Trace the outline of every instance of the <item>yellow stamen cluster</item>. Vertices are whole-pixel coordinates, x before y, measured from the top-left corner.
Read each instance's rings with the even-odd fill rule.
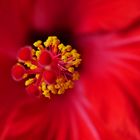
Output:
[[[32,64],[30,61],[26,61],[25,64],[26,66],[32,70],[36,69],[37,67],[37,66]]]
[[[29,79],[25,81],[25,86],[27,86],[33,83],[34,81],[34,79],[33,78],[29,78]]]
[[[52,56],[57,57],[58,61],[57,68],[59,69],[60,73],[58,74],[56,79],[54,83],[49,84],[46,82],[45,81],[43,77],[41,80],[41,84],[40,82],[39,88],[42,93],[45,97],[50,98],[51,94],[62,94],[68,89],[69,89],[73,88],[74,84],[74,81],[79,79],[80,76],[78,72],[77,73],[77,68],[81,62],[80,54],[78,53],[76,49],[74,49],[69,45],[65,45],[59,42],[61,41],[55,36],[50,36],[44,43],[40,40],[36,41],[33,45],[38,49],[32,49],[32,52],[33,58],[36,62],[40,56],[42,50],[46,49],[52,53]],[[26,62],[25,64],[29,69],[34,70],[38,67],[30,62]],[[33,83],[35,79],[31,78],[25,81],[25,85],[27,86]],[[41,74],[35,74],[35,78],[38,79],[40,75]],[[51,70],[51,66],[52,65],[48,66]]]
[[[52,36],[48,37],[48,38],[44,43],[45,47],[54,46],[52,47],[57,47],[59,45],[60,41],[56,36]]]
[[[59,78],[58,77],[55,84],[52,84],[48,85],[44,82],[42,82],[41,88],[43,92],[43,94],[45,97],[49,97],[50,99],[50,95],[51,93],[54,94],[63,94],[65,91],[66,90],[70,88],[73,88],[74,84],[72,80],[67,80],[66,82],[66,80],[63,76]]]

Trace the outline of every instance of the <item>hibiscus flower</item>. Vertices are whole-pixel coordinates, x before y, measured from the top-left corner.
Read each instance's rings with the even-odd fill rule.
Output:
[[[140,89],[139,87],[140,83],[140,36],[139,17],[140,13],[138,0],[98,0],[88,0],[90,1],[80,0],[75,1],[69,0],[38,0],[34,1],[24,0],[6,0],[0,2],[0,15],[1,19],[0,26],[0,38],[1,42],[0,53],[0,85],[1,89],[0,94],[0,139],[3,140],[49,140],[122,140],[140,140],[140,99],[139,95]],[[82,59],[82,64],[80,68],[80,80],[76,82],[74,88],[62,95],[58,96],[51,100],[44,100],[28,96],[25,92],[25,88],[23,83],[18,83],[13,80],[11,74],[11,68],[16,62],[16,56],[19,49],[26,45],[30,44],[39,39],[45,39],[50,35],[56,35],[63,43],[70,44],[80,52]]]

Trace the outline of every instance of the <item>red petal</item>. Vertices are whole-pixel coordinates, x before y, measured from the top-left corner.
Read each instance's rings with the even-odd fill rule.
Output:
[[[73,32],[79,35],[79,34],[84,33],[92,33],[96,31],[107,30],[116,30],[128,27],[129,25],[139,18],[140,14],[140,6],[139,8],[140,3],[139,0],[113,0],[115,1],[109,0],[99,0],[101,1],[93,0],[89,0],[88,2],[84,0],[79,0],[75,2],[71,1],[64,1],[62,2],[61,0],[57,1],[47,0],[49,1],[42,0],[38,0],[32,4],[32,8],[34,5],[34,10],[32,13],[32,23],[35,28],[39,30],[41,30],[54,31],[54,27],[56,29],[64,28],[68,28]]]
[[[78,44],[83,52],[82,57],[83,55],[83,67],[82,76],[84,77],[83,81],[85,82],[85,94],[87,97],[88,101],[92,104],[91,113],[94,117],[93,109],[97,114],[98,118],[102,121],[102,125],[106,127],[109,132],[117,136],[119,140],[127,139],[129,140],[136,139],[140,139],[140,135],[139,131],[140,125],[139,126],[140,120],[139,122],[140,113],[139,108],[140,110],[140,95],[139,97],[140,89],[140,56],[140,29],[136,27],[136,30],[115,34],[114,33],[110,34],[98,35],[91,37],[86,37],[81,39]]]
[[[2,19],[0,23],[0,29],[1,31],[0,38],[2,45],[3,43],[7,46],[7,51],[9,47],[10,48],[19,48],[21,44],[25,38],[25,34],[27,33],[29,25],[26,19],[26,18],[23,17],[23,13],[22,11],[21,13],[21,9],[17,1],[12,2],[11,0],[7,0],[5,1],[1,1],[0,4],[0,18]],[[12,42],[16,43],[18,44],[14,46]],[[5,44],[9,44],[11,41],[11,45],[7,45]],[[28,17],[28,14],[26,14],[26,16],[24,15],[26,17]],[[5,47],[1,47],[4,48],[6,48]]]
[[[131,25],[131,24],[136,22],[137,19],[138,21],[140,14],[140,1],[138,0],[103,0],[95,1],[91,0],[87,2],[84,0],[77,2],[76,7],[75,5],[74,10],[71,11],[71,20],[76,33],[79,34],[83,33],[87,33],[87,34],[91,33],[91,34],[96,31],[114,31],[126,28]]]

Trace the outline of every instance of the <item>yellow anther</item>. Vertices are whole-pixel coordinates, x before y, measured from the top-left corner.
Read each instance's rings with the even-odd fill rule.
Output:
[[[54,86],[52,84],[47,86],[48,90],[53,90]]]
[[[60,40],[55,36],[52,36],[48,37],[48,38],[44,43],[45,46],[48,47],[52,45],[53,46],[58,46],[60,42]]]
[[[56,36],[55,36],[53,37],[52,38],[52,45],[54,46],[58,46],[60,42],[59,38],[58,40]]]
[[[57,83],[55,86],[55,89],[59,89],[60,87],[59,83],[58,85]]]
[[[45,47],[49,47],[50,46],[50,42],[46,41],[45,40],[44,45]]]
[[[69,67],[68,70],[69,72],[73,73],[74,71],[74,67]]]
[[[56,88],[55,90],[55,85],[52,84],[47,86],[48,90],[52,92],[54,94],[58,93],[57,92]]]
[[[81,77],[80,76],[78,72],[74,72],[73,75],[73,80],[77,80]]]
[[[25,81],[25,86],[27,86],[33,83],[34,81],[34,79],[32,78],[29,79]]]
[[[41,51],[39,49],[38,51],[36,51],[35,55],[36,55],[38,59],[41,53]]]
[[[67,52],[67,48],[65,47],[63,47],[61,51],[62,53],[62,55],[66,53]]]
[[[55,89],[53,90],[52,91],[53,94],[57,94],[57,90]]]
[[[32,65],[30,61],[26,61],[25,64],[28,68],[29,67]]]
[[[24,79],[27,78],[28,74],[24,74],[22,78]]]
[[[80,54],[78,53],[73,53],[73,57],[76,59],[80,57]]]
[[[62,52],[66,52],[67,51],[65,45],[62,49]]]
[[[70,80],[67,81],[68,88],[73,88],[74,85],[72,81]]]
[[[34,76],[38,79],[40,75],[38,74],[37,74]]]
[[[78,67],[81,62],[81,59],[77,59],[71,63],[76,67]]]
[[[69,45],[67,45],[66,48],[67,51],[71,51],[72,49],[73,48]]]
[[[38,67],[35,65],[31,65],[30,68],[32,70],[36,69]]]
[[[42,94],[46,97],[48,97],[50,100],[50,94],[49,90],[45,90]]]
[[[70,52],[67,52],[63,55],[67,57],[68,57],[72,56]]]
[[[42,91],[45,91],[46,89],[46,83],[44,82],[43,81],[41,87],[42,85]]]
[[[48,39],[44,42],[44,46],[47,47],[49,47],[52,43],[52,37],[48,37]]]
[[[67,80],[69,81],[65,82],[64,88],[66,89],[73,88],[73,84],[74,85],[72,81],[71,80]]]
[[[62,44],[62,43],[58,45],[59,50],[61,50],[65,47],[64,44]]]
[[[37,66],[32,64],[30,61],[26,61],[28,62],[24,62],[26,63],[24,64],[32,70],[37,68]]]
[[[64,87],[63,87],[58,90],[58,94],[63,94],[65,91]]]
[[[67,56],[63,55],[61,58],[63,60],[64,60],[65,63],[67,60]]]
[[[75,49],[74,48],[71,52],[72,54],[77,53],[77,50]]]
[[[61,76],[62,77],[60,77],[57,79],[56,80],[57,83],[64,83],[65,82],[65,78]]]
[[[37,41],[33,44],[35,47],[37,47],[43,43],[41,42],[43,41],[39,40]]]
[[[67,83],[66,84],[65,82],[64,88],[66,91],[69,87]]]

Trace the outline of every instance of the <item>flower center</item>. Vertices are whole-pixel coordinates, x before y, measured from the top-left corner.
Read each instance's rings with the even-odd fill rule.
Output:
[[[79,74],[77,70],[78,67],[81,62],[80,55],[77,51],[76,49],[71,49],[73,48],[69,45],[65,45],[61,43],[59,39],[55,36],[49,36],[47,40],[46,40],[43,44],[41,40],[36,41],[33,45],[34,46],[26,46],[20,49],[18,53],[18,62],[12,67],[12,71],[11,71],[13,79],[17,81],[25,80],[25,84],[27,92],[34,95],[48,97],[46,98],[51,98],[51,95],[56,94],[63,94],[68,89],[73,88],[74,84],[74,81],[79,79]]]

